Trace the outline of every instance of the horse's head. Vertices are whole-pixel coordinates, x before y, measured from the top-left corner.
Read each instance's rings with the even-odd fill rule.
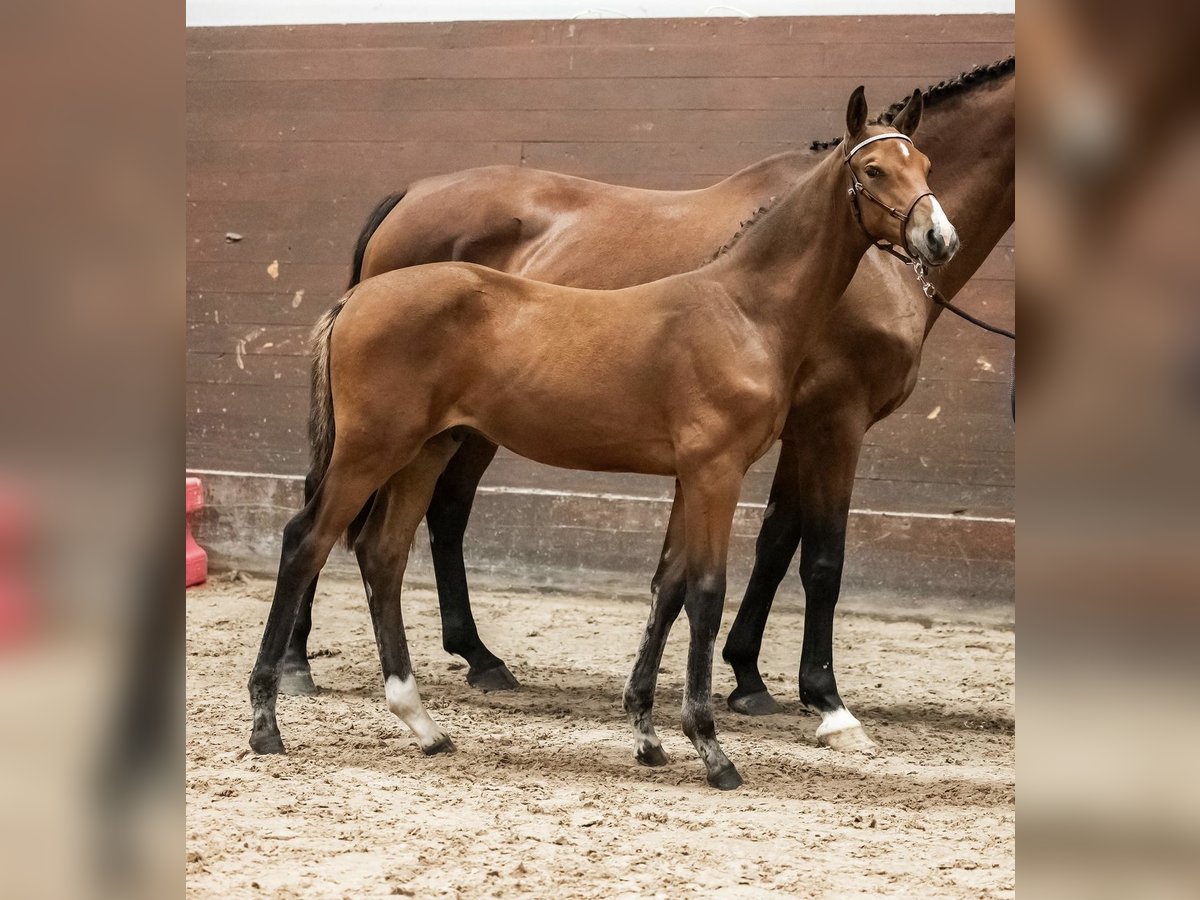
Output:
[[[860,85],[851,96],[847,108],[847,131],[844,143],[844,159],[851,175],[851,196],[860,224],[873,239],[902,247],[910,255],[929,265],[938,266],[950,261],[959,246],[959,238],[926,181],[931,167],[929,159],[912,143],[911,136],[919,125],[923,108],[922,92],[916,91],[890,126],[867,123],[867,107],[864,90]]]

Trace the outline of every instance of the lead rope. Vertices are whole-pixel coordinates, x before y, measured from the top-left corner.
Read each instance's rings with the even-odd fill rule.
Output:
[[[943,296],[927,277],[928,271],[924,263],[906,256],[895,250],[891,243],[879,241],[875,243],[875,247],[896,257],[907,267],[912,268],[925,296],[933,302],[982,329],[1015,341],[1016,337],[1014,332],[990,324],[957,307]]]
[[[914,260],[911,264],[924,293],[930,300],[971,323],[989,332],[1003,336],[1015,342],[1015,333],[1000,327],[992,325],[974,316],[951,303],[938,290],[927,278],[927,270],[922,262]]]

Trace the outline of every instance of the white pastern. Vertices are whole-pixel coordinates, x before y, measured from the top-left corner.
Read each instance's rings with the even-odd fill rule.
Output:
[[[410,674],[407,678],[403,679],[395,675],[389,676],[385,685],[385,694],[389,709],[403,721],[414,733],[423,748],[429,748],[445,739],[445,735],[428,714],[421,701],[414,676]]]
[[[816,737],[819,739],[828,735],[858,727],[862,727],[860,723],[845,707],[833,711],[822,713],[822,722],[816,732]]]

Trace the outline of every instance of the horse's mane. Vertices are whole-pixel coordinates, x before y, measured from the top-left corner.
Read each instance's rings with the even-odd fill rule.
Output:
[[[929,87],[922,92],[925,107],[934,107],[954,97],[967,93],[981,85],[995,81],[1015,71],[1015,55],[992,63],[979,65],[953,78]],[[727,252],[776,205],[781,197],[774,197],[765,205],[760,207],[746,220],[742,222],[734,235],[719,248],[708,261],[715,260]],[[912,98],[906,97],[894,103],[873,120],[871,124],[890,124]],[[840,144],[843,140],[841,136],[828,140],[814,140],[809,149],[814,152],[824,152]]]
[[[934,107],[952,98],[969,92],[978,86],[995,81],[1015,71],[1015,55],[992,63],[979,65],[953,78],[928,87],[922,94],[925,107]],[[911,98],[905,97],[890,106],[874,120],[872,124],[890,124]],[[841,136],[828,140],[816,140],[811,143],[810,149],[815,152],[825,151],[840,144],[843,140]]]
[[[769,202],[755,210],[751,217],[741,223],[734,235],[713,253],[707,262],[712,262],[725,253],[737,243],[747,231],[759,221],[776,205],[780,197],[771,197]]]

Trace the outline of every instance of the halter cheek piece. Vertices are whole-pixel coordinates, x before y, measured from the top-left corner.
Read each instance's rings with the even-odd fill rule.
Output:
[[[913,144],[911,138],[898,132],[870,136],[857,144],[844,155],[844,161],[851,176],[851,186],[848,192],[856,220],[861,228],[873,239],[876,247],[898,256],[908,264],[912,264],[914,255],[909,246],[906,225],[917,203],[926,196],[933,196],[933,192],[928,190],[917,195],[907,206],[904,213],[889,205],[876,196],[859,181],[851,164],[853,157],[866,146],[877,141],[894,139]],[[894,243],[883,239],[877,239],[867,231],[862,219],[860,200],[862,196],[884,209],[889,215],[902,221],[901,233],[904,256],[897,251]]]
[[[904,134],[896,132],[882,134],[870,137],[857,144],[844,155],[844,160],[851,177],[851,186],[848,192],[856,219],[860,227],[874,242],[874,246],[897,257],[906,265],[912,267],[924,293],[930,300],[987,331],[1015,340],[1014,332],[989,324],[971,315],[948,301],[928,278],[928,271],[924,262],[915,258],[908,245],[907,228],[901,228],[903,253],[897,250],[894,243],[873,237],[863,224],[858,197],[864,196],[885,210],[903,223],[907,223],[916,204],[926,196],[933,196],[933,191],[926,191],[917,195],[908,205],[904,213],[885,203],[869,191],[857,178],[851,165],[851,160],[857,152],[873,142],[888,139],[898,139],[913,144],[912,140]]]

